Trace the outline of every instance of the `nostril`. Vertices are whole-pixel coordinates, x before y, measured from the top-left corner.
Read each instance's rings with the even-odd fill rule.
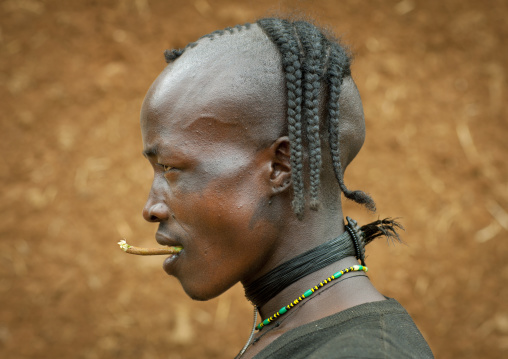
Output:
[[[144,208],[143,212],[143,216],[147,222],[158,222],[166,220],[169,218],[169,212],[168,208],[164,203],[160,202],[154,204],[148,205]]]

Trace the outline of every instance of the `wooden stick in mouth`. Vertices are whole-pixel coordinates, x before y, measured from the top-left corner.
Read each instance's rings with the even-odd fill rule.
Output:
[[[171,247],[149,248],[145,248],[128,245],[124,239],[117,243],[119,244],[120,248],[126,252],[131,254],[142,255],[173,255],[179,253],[183,248],[179,246]]]

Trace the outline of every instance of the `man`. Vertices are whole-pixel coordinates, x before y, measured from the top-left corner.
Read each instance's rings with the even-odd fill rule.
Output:
[[[154,168],[154,180],[143,214],[146,220],[160,224],[156,237],[160,245],[183,247],[182,251],[164,260],[164,270],[178,279],[189,297],[199,300],[207,300],[219,295],[238,282],[244,285],[247,295],[264,319],[258,333],[238,355],[244,358],[376,358],[433,357],[430,349],[407,313],[395,300],[386,298],[375,289],[364,273],[364,246],[374,238],[394,230],[396,223],[385,220],[360,229],[352,219],[344,226],[340,194],[374,209],[374,201],[365,192],[348,190],[343,179],[344,171],[360,150],[366,135],[361,99],[350,73],[349,58],[343,48],[313,25],[302,21],[293,22],[277,19],[263,19],[252,25],[239,26],[210,34],[180,50],[167,51],[166,58],[169,64],[152,85],[143,103],[141,118],[144,153]]]

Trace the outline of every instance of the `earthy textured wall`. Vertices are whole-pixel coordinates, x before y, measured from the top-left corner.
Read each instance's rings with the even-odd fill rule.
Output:
[[[145,91],[165,65],[162,54],[165,48],[182,47],[205,33],[276,12],[301,9],[343,36],[357,55],[353,70],[364,101],[368,133],[365,148],[345,176],[349,187],[368,190],[379,203],[376,216],[348,202],[345,212],[363,223],[379,217],[400,216],[407,230],[403,237],[407,245],[388,245],[382,241],[370,245],[368,262],[372,280],[382,292],[399,300],[411,314],[439,358],[508,357],[508,240],[507,87],[508,51],[506,47],[508,4],[505,0],[396,0],[246,1],[178,0],[58,1],[13,0],[0,2],[0,151],[0,214],[0,358],[222,358],[234,356],[247,338],[251,325],[251,308],[238,286],[211,302],[193,302],[186,298],[175,279],[167,277],[160,267],[162,259],[126,256],[115,244],[122,236],[139,245],[153,246],[155,227],[142,220],[141,211],[151,182],[151,169],[141,154],[138,114]]]

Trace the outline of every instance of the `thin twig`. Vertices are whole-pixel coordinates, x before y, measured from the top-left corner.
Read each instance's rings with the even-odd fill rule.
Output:
[[[145,248],[128,245],[124,239],[117,243],[119,244],[120,248],[126,252],[126,253],[140,255],[168,255],[177,254],[184,248],[177,246],[179,247],[171,247],[163,248],[165,247],[155,248]]]

